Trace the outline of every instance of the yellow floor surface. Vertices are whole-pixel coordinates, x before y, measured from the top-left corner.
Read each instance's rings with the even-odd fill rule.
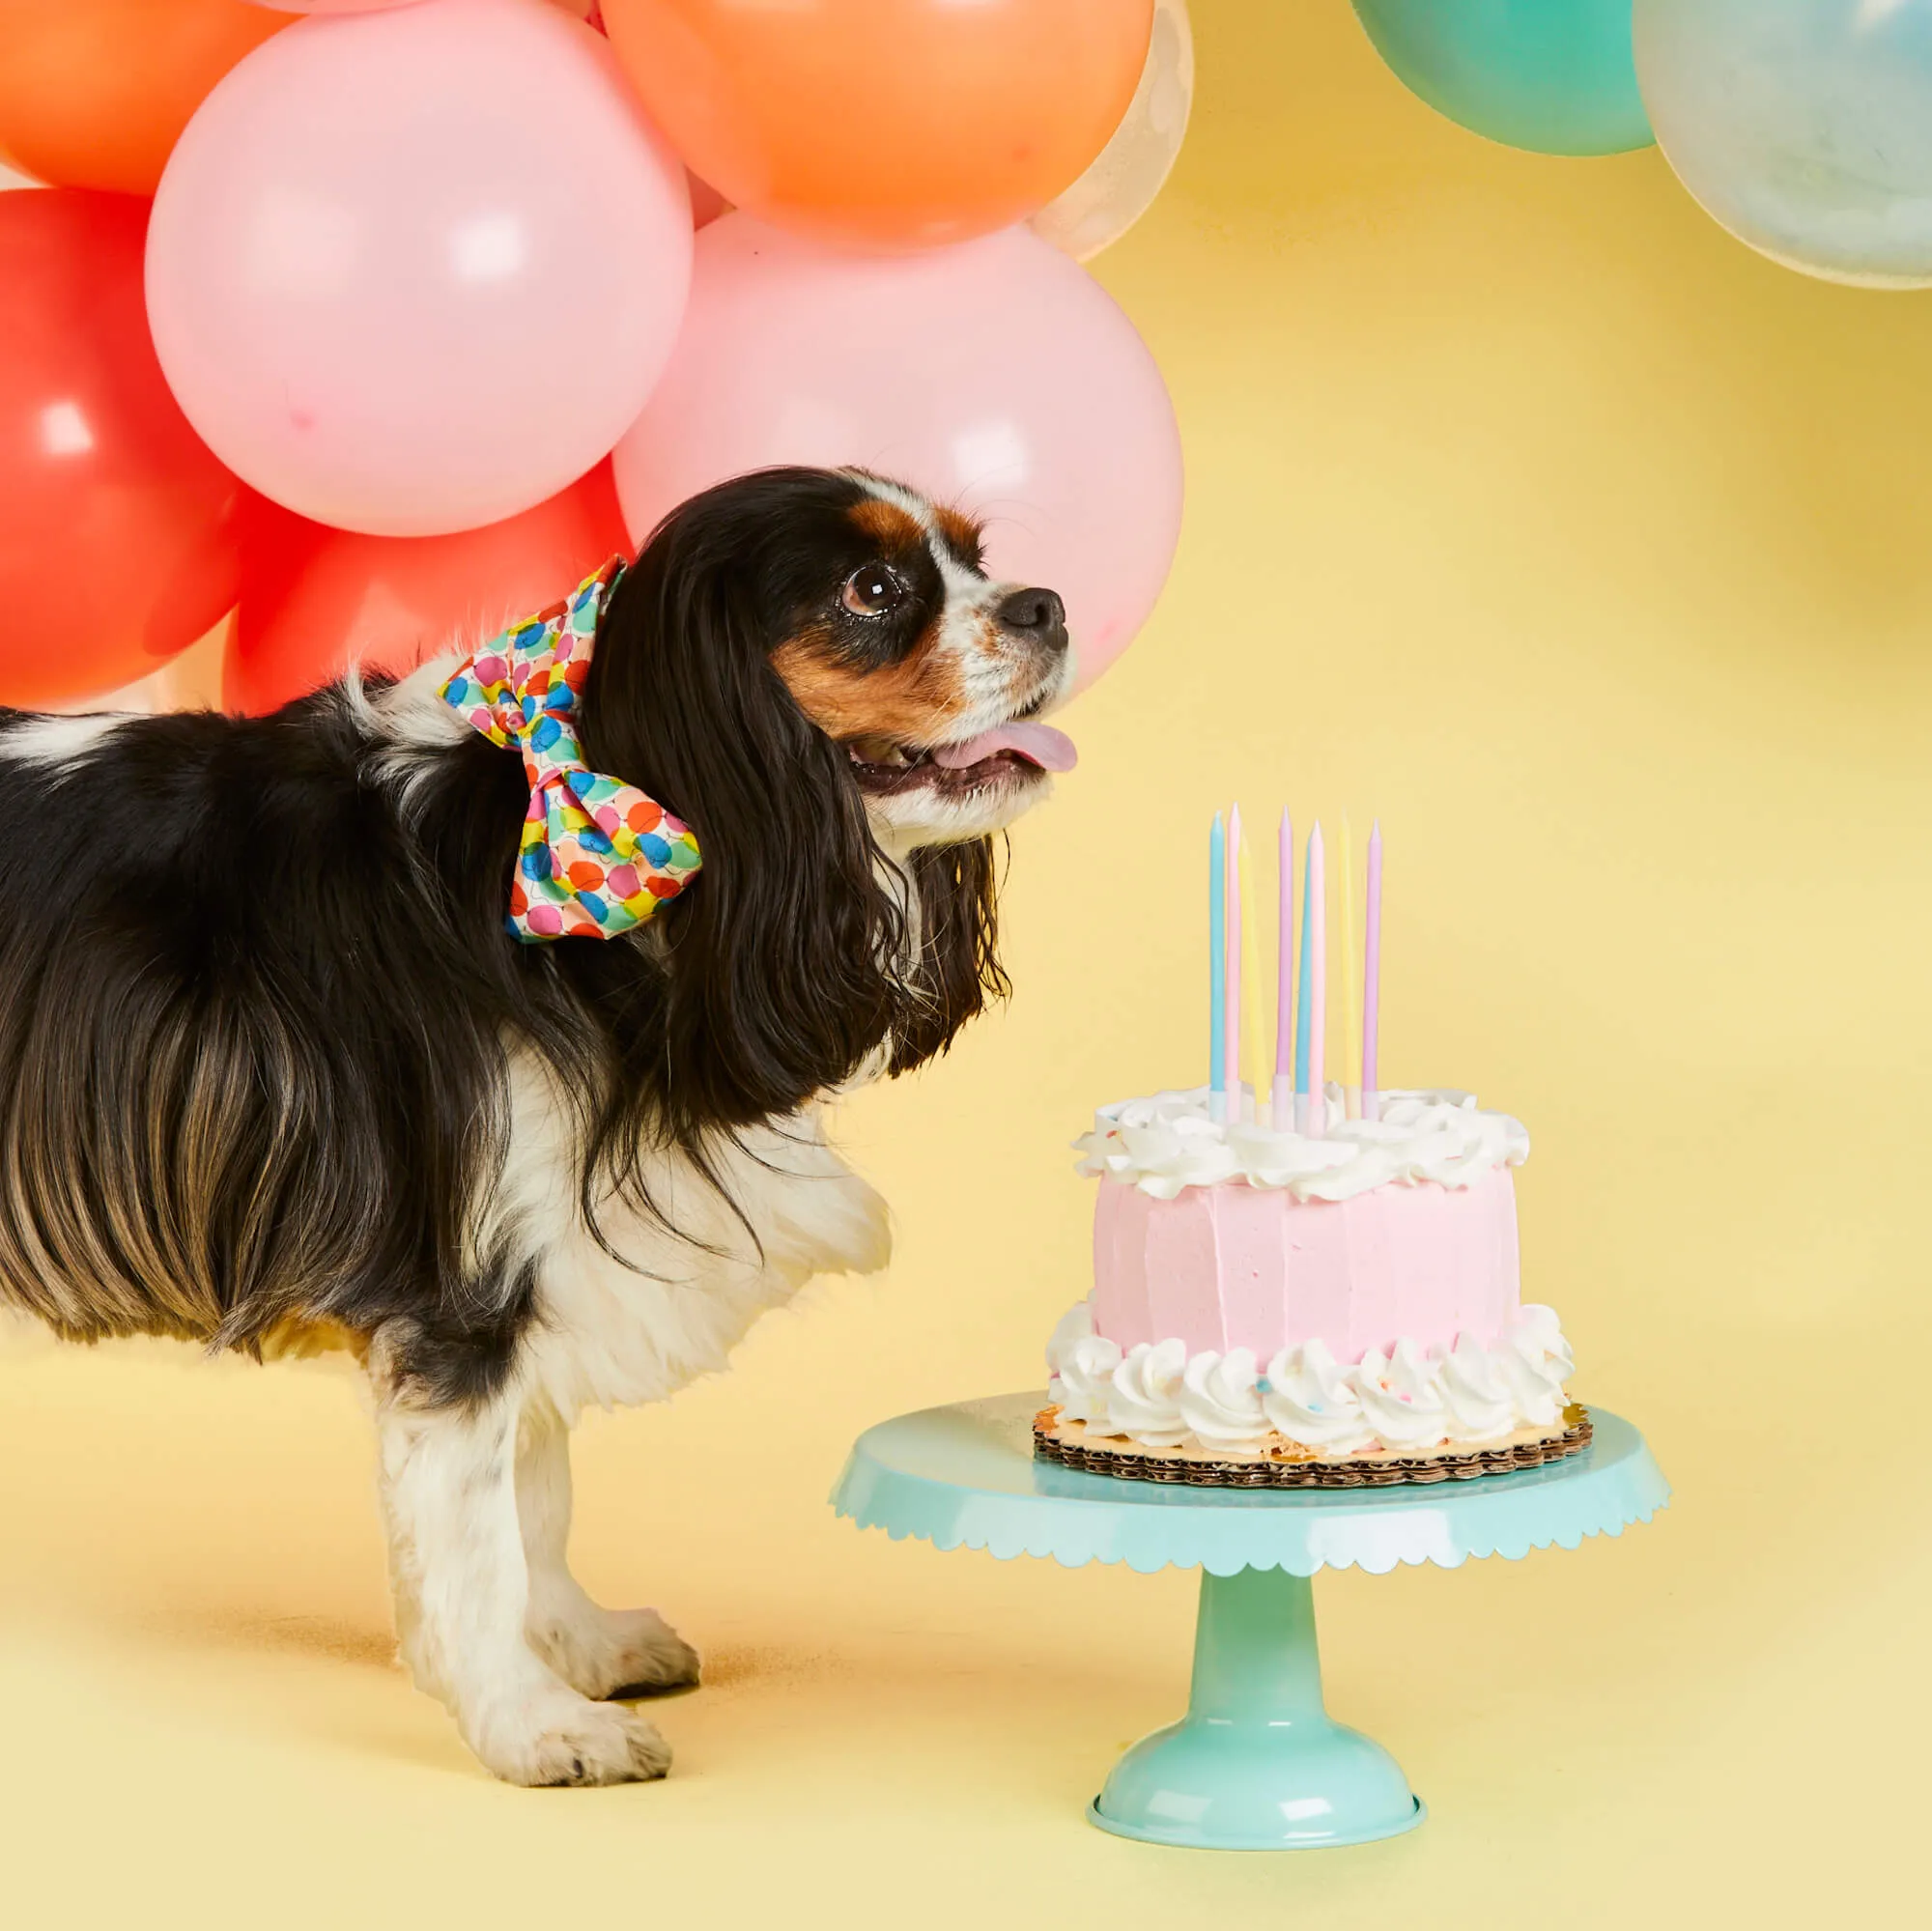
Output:
[[[1189,522],[1165,604],[1134,653],[1068,717],[1084,765],[1015,837],[1007,945],[1019,997],[924,1077],[855,1101],[842,1130],[898,1214],[899,1258],[880,1282],[825,1284],[753,1334],[733,1372],[656,1411],[590,1419],[580,1435],[577,1566],[606,1602],[655,1601],[707,1653],[708,1685],[661,1708],[678,1761],[661,1786],[530,1794],[493,1784],[392,1662],[367,1430],[349,1383],[318,1369],[204,1365],[158,1346],[0,1356],[0,1921],[10,1926],[857,1925],[1480,1927],[1482,1931],[1911,1921],[1928,1706],[1924,1394],[1932,661],[1932,297],[1859,293],[1800,278],[1732,243],[1682,194],[1657,153],[1573,162],[1507,153],[1439,121],[1379,67],[1341,0],[1204,0],[1197,121],[1169,194],[1098,267],[1167,370],[1189,452]],[[1193,1077],[1203,1050],[1202,830],[1231,795],[1264,824],[1275,807],[1381,814],[1389,838],[1388,1078],[1465,1083],[1528,1121],[1537,1150],[1520,1181],[1527,1293],[1559,1308],[1581,1361],[1575,1387],[1642,1425],[1678,1493],[1657,1523],[1569,1552],[1316,1583],[1331,1708],[1392,1747],[1432,1807],[1425,1829],[1385,1845],[1290,1857],[1156,1851],[1094,1832],[1081,1813],[1118,1749],[1182,1705],[1194,1579],[935,1552],[835,1521],[824,1501],[853,1434],[897,1409],[1038,1383],[1041,1340],[1085,1284],[1089,1194],[1066,1151],[1094,1101]]]

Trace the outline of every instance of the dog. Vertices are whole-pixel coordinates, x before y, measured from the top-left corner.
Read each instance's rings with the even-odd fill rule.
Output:
[[[816,1274],[875,1271],[889,1255],[885,1204],[826,1144],[819,1103],[861,1081],[919,1067],[1007,985],[997,954],[994,837],[1045,793],[1073,748],[1038,719],[1067,693],[1073,664],[1060,597],[988,577],[973,522],[869,473],[780,468],[723,483],[675,509],[603,589],[575,717],[584,765],[688,826],[697,866],[630,929],[525,944],[506,927],[535,835],[530,767],[458,708],[459,651],[394,681],[356,674],[265,717],[0,714],[0,878],[15,910],[0,929],[0,1299],[72,1340],[156,1333],[265,1357],[347,1348],[366,1371],[379,1433],[379,1476],[402,1658],[488,1770],[516,1784],[600,1784],[663,1775],[670,1755],[657,1728],[615,1694],[696,1682],[697,1657],[653,1611],[601,1608],[568,1574],[569,1427],[585,1406],[650,1403],[723,1366],[751,1324]]]

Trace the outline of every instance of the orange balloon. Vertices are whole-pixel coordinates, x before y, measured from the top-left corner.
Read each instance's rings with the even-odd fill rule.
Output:
[[[175,141],[202,99],[235,63],[296,17],[237,0],[0,0],[0,156],[42,182],[152,195]]]
[[[1154,0],[787,0],[781,9],[765,0],[602,0],[610,40],[647,108],[688,164],[733,204],[771,223],[833,243],[901,249],[956,242],[1026,218],[1073,184],[1108,142],[1133,97],[1149,48]]]

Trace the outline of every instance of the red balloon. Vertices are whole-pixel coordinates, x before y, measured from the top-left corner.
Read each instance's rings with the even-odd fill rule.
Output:
[[[241,485],[195,436],[164,383],[149,335],[142,283],[148,203],[121,194],[61,188],[0,194],[0,703],[26,707],[91,696],[141,677],[204,635],[235,603],[239,563],[234,523]]]
[[[608,459],[568,488],[518,516],[464,532],[422,538],[383,537],[327,527],[251,496],[244,520],[240,611],[224,676],[224,701],[231,710],[264,713],[332,681],[352,665],[401,676],[451,643],[473,644],[561,597],[616,553],[631,553]]]

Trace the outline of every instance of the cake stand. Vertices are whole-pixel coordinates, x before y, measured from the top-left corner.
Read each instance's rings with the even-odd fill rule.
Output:
[[[1594,1442],[1578,1455],[1530,1470],[1436,1485],[1348,1490],[1236,1490],[1155,1484],[1077,1471],[1034,1458],[1030,1424],[1042,1400],[1035,1391],[910,1413],[869,1429],[857,1441],[831,1501],[862,1527],[1011,1558],[1024,1553],[1071,1566],[1117,1561],[1145,1574],[1170,1565],[1203,1570],[1189,1708],[1184,1718],[1141,1740],[1119,1761],[1088,1815],[1113,1833],[1169,1845],[1230,1849],[1278,1849],[1360,1843],[1411,1830],[1426,1814],[1398,1765],[1379,1745],[1328,1718],[1322,1702],[1310,1577],[1324,1566],[1385,1573],[1400,1562],[1456,1567],[1471,1556],[1523,1557],[1533,1547],[1577,1547],[1585,1535],[1617,1534],[1665,1504],[1670,1490],[1635,1429],[1593,1406]]]

